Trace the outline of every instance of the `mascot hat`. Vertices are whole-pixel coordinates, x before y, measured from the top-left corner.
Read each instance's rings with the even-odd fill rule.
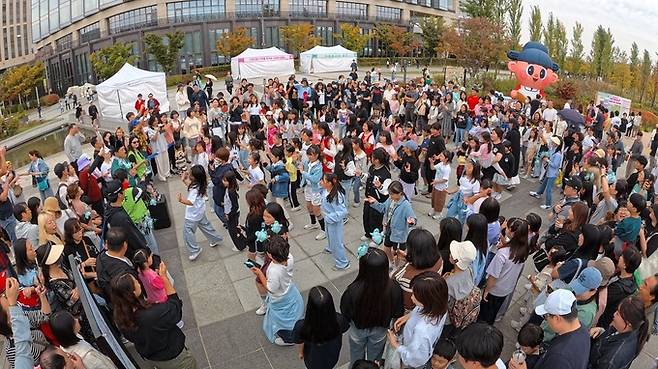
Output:
[[[548,54],[547,48],[541,43],[531,41],[525,44],[521,52],[512,50],[508,51],[507,56],[512,60],[523,61],[532,64],[536,64],[552,70],[555,72],[559,72],[559,67],[551,58]]]

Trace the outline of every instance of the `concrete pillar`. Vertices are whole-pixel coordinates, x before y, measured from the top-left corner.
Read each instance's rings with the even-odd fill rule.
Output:
[[[156,3],[156,12],[158,20],[158,25],[163,25],[167,24],[167,10],[166,3],[164,2],[160,2]]]
[[[233,17],[236,11],[235,2],[234,0],[227,0],[229,1],[225,1],[225,7],[227,15],[228,18]]]
[[[403,8],[401,14],[401,20],[403,24],[409,24],[411,16],[411,13],[409,9],[407,8]]]
[[[109,35],[109,23],[108,18],[103,18],[99,20],[99,26],[101,37],[103,37],[107,35]]]
[[[291,0],[281,0],[279,1],[280,5],[280,9],[279,10],[281,15],[288,18],[290,9],[289,2]]]
[[[367,11],[368,17],[370,20],[374,20],[376,17],[376,5],[372,4],[368,4]]]
[[[327,5],[327,13],[331,19],[336,13],[336,0],[328,0]]]

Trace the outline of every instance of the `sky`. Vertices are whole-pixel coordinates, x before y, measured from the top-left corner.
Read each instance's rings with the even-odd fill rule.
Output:
[[[543,23],[547,21],[550,11],[565,24],[567,31],[567,38],[571,41],[572,29],[576,22],[580,22],[584,28],[583,37],[583,42],[586,52],[589,53],[593,33],[599,25],[610,29],[615,41],[614,45],[629,53],[633,42],[638,44],[641,58],[643,49],[647,49],[654,60],[658,58],[655,53],[658,52],[658,0],[523,0],[523,9],[521,45],[529,40],[529,23],[531,8],[537,4],[541,7]]]

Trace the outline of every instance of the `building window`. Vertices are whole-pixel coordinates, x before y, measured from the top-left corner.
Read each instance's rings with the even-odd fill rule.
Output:
[[[81,29],[80,30],[80,43],[84,43],[88,42],[92,40],[99,39],[101,36],[100,31],[100,27],[99,22],[97,22],[92,24]]]
[[[290,0],[290,13],[293,15],[307,17],[319,17],[317,16],[325,17],[327,13],[327,0]]]
[[[98,12],[99,6],[99,0],[84,0],[84,13],[85,15],[89,15]]]
[[[279,27],[265,27],[264,34],[264,45],[262,46],[269,47],[282,47],[284,44],[282,40],[282,36],[281,36]]]
[[[336,14],[338,18],[349,19],[364,19],[364,20],[368,18],[368,5],[359,3],[336,1]]]
[[[366,45],[362,51],[362,55],[365,56],[373,56],[374,54],[374,45],[375,41],[373,37],[370,37],[367,42]],[[360,30],[362,35],[368,35],[372,34],[370,29],[365,29],[361,28]]]
[[[449,3],[453,1],[451,0],[439,0],[439,9],[442,10],[448,10]]]
[[[226,10],[225,7],[225,0],[194,0],[192,1],[186,1],[170,3],[167,4],[167,16],[170,23],[181,23],[193,21],[199,21],[217,19],[221,19],[225,17]]]
[[[236,14],[239,17],[257,17],[262,16],[266,17],[275,16],[279,15],[280,5],[279,0],[235,0]]]
[[[320,38],[320,44],[323,46],[332,46],[334,45],[333,38],[333,27],[331,26],[317,26],[315,32],[316,36]]]
[[[31,0],[31,11],[32,21],[31,25],[32,29],[32,41],[35,42],[41,39],[40,25],[39,22],[40,18],[39,9],[39,0]]]
[[[71,4],[70,0],[62,0],[60,1],[59,10],[59,17],[60,27],[62,27],[70,24],[71,22]]]
[[[72,34],[69,34],[65,36],[56,40],[55,45],[56,43],[56,50],[59,52],[67,50],[71,50],[73,42],[72,38]]]
[[[210,30],[208,36],[209,40],[211,61],[211,65],[216,66],[216,65],[228,63],[230,59],[224,56],[220,55],[216,47],[217,43],[221,38],[224,33],[228,33],[230,30],[227,28],[223,28],[217,29]]]
[[[157,26],[157,12],[155,6],[150,6],[122,13],[109,18],[109,30],[111,34],[115,34],[123,32],[151,26]]]
[[[79,19],[82,18],[83,14],[83,0],[71,0],[71,20],[74,21]]]
[[[58,0],[49,0],[49,11],[48,15],[49,27],[49,32],[56,32],[59,28],[59,4]]]
[[[376,6],[376,16],[377,20],[384,21],[390,21],[399,22],[401,19],[401,9],[382,6]]]
[[[184,45],[179,54],[180,67],[182,74],[190,73],[195,68],[203,67],[203,53],[201,33],[200,31],[195,31],[186,33],[184,39]]]

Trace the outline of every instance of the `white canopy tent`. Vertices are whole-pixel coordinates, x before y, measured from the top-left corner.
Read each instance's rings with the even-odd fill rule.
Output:
[[[153,94],[155,99],[159,100],[161,113],[171,110],[167,96],[166,80],[165,73],[159,72],[153,72],[140,69],[126,63],[117,73],[100,84],[96,86],[98,97],[100,112],[103,117],[123,120],[128,112],[134,112],[134,104],[137,98],[137,95],[141,93],[146,100],[149,93]]]
[[[331,47],[326,47],[318,45],[300,54],[300,65],[302,72],[307,74],[346,71],[350,71],[352,61],[357,59],[357,53],[338,45]]]
[[[259,77],[282,76],[290,75],[295,73],[294,63],[294,59],[293,55],[287,53],[275,47],[271,47],[266,49],[256,49],[248,48],[244,51],[231,59],[231,70],[234,78],[250,78]]]

